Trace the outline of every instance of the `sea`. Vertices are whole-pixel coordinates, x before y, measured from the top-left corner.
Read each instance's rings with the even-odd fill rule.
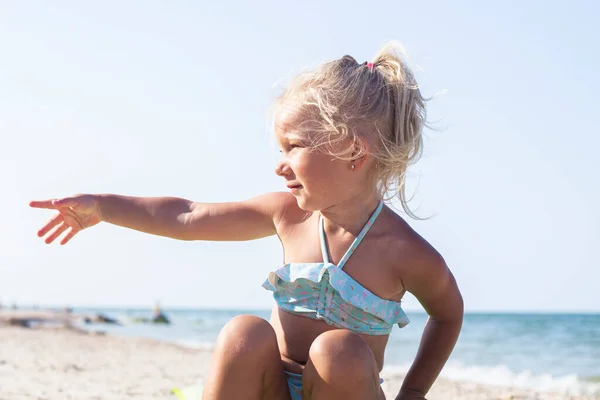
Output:
[[[451,380],[475,382],[494,385],[529,388],[544,391],[560,392],[569,395],[600,395],[600,314],[506,313],[466,313],[461,334],[454,351],[440,376]],[[152,309],[104,308],[74,308],[75,313],[101,314],[118,320],[122,325],[97,324],[85,325],[85,329],[103,331],[109,334],[134,337],[153,338],[197,349],[212,349],[220,330],[232,317],[242,314],[249,314],[268,319],[271,310],[258,310],[164,309],[165,314],[173,321],[171,325],[150,325],[137,322],[141,318],[150,318]],[[425,313],[409,312],[410,324],[402,329],[395,327],[391,334],[386,352],[385,372],[406,372],[415,356],[427,318]]]

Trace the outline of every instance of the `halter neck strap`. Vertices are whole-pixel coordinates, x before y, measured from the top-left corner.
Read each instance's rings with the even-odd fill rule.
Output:
[[[384,202],[380,201],[377,207],[369,219],[364,226],[359,234],[355,239],[340,261],[337,266],[342,269],[345,264],[350,257],[361,242],[365,236],[380,213],[383,207],[383,203]],[[319,226],[321,245],[323,260],[325,263],[329,263],[328,251],[327,246],[324,227],[324,221],[321,215],[319,218]]]

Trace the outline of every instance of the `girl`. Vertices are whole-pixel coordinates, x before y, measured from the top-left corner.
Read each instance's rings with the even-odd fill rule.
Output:
[[[425,123],[425,103],[414,78],[394,46],[387,46],[370,62],[360,64],[348,55],[297,76],[275,104],[274,128],[283,155],[274,172],[284,179],[289,192],[265,194],[245,201],[218,204],[200,203],[172,197],[144,198],[115,195],[82,195],[30,203],[32,207],[52,209],[59,211],[38,233],[49,244],[64,234],[60,244],[68,243],[77,233],[102,221],[147,233],[185,240],[251,240],[277,234],[285,253],[285,265],[270,273],[262,287],[273,292],[275,302],[269,322],[246,314],[233,318],[220,332],[204,387],[203,400],[254,399],[346,399],[384,399],[379,377],[390,332],[395,324],[403,327],[409,322],[400,305],[407,290],[415,295],[430,316],[417,355],[396,400],[423,399],[453,350],[462,324],[463,304],[457,285],[443,258],[398,215],[383,203],[384,195],[396,192],[405,211],[414,218],[406,203],[405,186],[407,168],[418,159],[422,149],[422,129]]]

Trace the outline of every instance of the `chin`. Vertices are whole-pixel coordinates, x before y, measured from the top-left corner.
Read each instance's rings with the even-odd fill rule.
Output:
[[[315,211],[310,208],[310,203],[301,198],[300,199],[297,195],[296,198],[297,204],[299,208],[305,211]]]
[[[322,205],[308,199],[304,196],[295,196],[297,203],[298,207],[303,210],[309,212],[314,212],[322,210],[324,208]]]

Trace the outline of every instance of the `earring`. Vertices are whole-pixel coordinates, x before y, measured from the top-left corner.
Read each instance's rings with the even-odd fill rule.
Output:
[[[354,170],[355,169],[355,165],[353,164],[351,164],[351,169]]]

